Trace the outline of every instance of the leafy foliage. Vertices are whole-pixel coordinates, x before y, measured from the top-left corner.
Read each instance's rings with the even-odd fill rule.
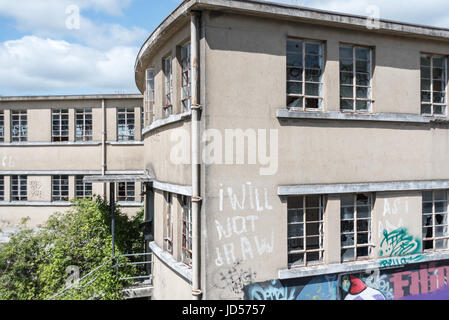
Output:
[[[77,287],[74,282],[71,289],[56,297],[56,299],[121,299],[121,287],[129,284],[118,279],[136,274],[137,270],[133,266],[127,265],[129,259],[124,257],[120,258],[121,267],[113,267],[118,261],[112,257],[111,241],[112,242],[110,221],[111,217],[109,205],[101,197],[90,199],[80,199],[74,200],[73,207],[67,213],[56,213],[50,217],[46,223],[38,229],[34,230],[23,226],[20,232],[13,235],[8,243],[0,245],[0,300],[38,300],[51,298],[70,284],[68,280],[75,278],[69,271],[78,270],[81,278],[98,267],[96,272],[82,280]],[[143,238],[139,225],[143,219],[143,209],[135,217],[130,218],[116,208],[115,239],[115,252],[117,256],[122,254],[143,252]]]

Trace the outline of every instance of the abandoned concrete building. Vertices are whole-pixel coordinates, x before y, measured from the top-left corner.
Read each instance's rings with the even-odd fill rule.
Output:
[[[411,299],[448,296],[449,257],[448,246],[449,135],[447,107],[447,58],[449,54],[449,30],[382,20],[372,27],[367,18],[258,1],[228,0],[189,0],[183,2],[159,26],[142,46],[135,64],[136,85],[144,96],[143,165],[151,174],[147,190],[147,218],[153,222],[154,299],[292,299]]]
[[[154,255],[152,299],[353,299],[414,299],[449,298],[449,232],[448,228],[449,154],[449,121],[447,107],[447,58],[449,54],[449,30],[384,20],[372,21],[363,17],[258,1],[240,0],[185,0],[161,23],[142,46],[135,63],[135,82],[142,95],[128,96],[1,98],[0,129],[1,144],[0,207],[2,220],[15,221],[21,217],[24,206],[35,220],[45,211],[67,206],[66,198],[87,193],[109,194],[103,184],[84,185],[80,176],[98,176],[97,182],[117,181],[113,176],[136,182],[118,187],[117,196],[132,209],[144,202],[148,245]]]
[[[86,183],[82,179],[87,175],[117,175],[142,173],[143,143],[141,137],[141,123],[143,106],[142,95],[131,95],[46,96],[22,97],[0,97],[0,228],[5,234],[16,229],[22,218],[29,217],[28,226],[35,227],[44,222],[53,212],[63,212],[71,206],[70,199],[84,197],[94,194],[105,196],[109,194],[106,185]],[[116,189],[118,202],[123,211],[132,214],[143,206],[141,183],[119,183]]]

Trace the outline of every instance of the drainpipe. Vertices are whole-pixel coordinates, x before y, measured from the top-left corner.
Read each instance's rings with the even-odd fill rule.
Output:
[[[193,300],[200,300],[202,296],[200,274],[201,263],[200,252],[200,204],[201,200],[200,193],[200,152],[199,129],[199,115],[201,107],[199,103],[198,95],[199,91],[198,71],[199,67],[199,37],[198,35],[200,14],[196,12],[191,12],[191,62],[192,84],[191,123],[191,130],[192,176],[192,260],[192,292]]]
[[[105,99],[102,99],[102,176],[105,176],[106,170],[106,120]],[[107,186],[106,182],[103,185],[103,193],[105,198],[106,198]]]

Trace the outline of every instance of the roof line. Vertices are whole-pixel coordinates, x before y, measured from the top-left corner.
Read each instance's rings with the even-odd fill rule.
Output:
[[[87,95],[55,95],[33,96],[0,96],[0,102],[15,101],[48,101],[55,100],[53,101],[68,100],[86,100],[109,99],[140,99],[144,97],[140,94],[89,94]]]

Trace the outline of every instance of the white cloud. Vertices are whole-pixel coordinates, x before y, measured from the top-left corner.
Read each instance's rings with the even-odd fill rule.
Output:
[[[284,3],[292,5],[297,5],[331,11],[367,16],[370,13],[366,10],[371,6],[377,6],[380,10],[380,18],[418,24],[431,25],[439,27],[449,28],[449,1],[445,0],[429,0],[425,1],[419,0],[395,1],[389,0],[270,0],[273,2]]]
[[[108,23],[96,23],[82,15],[84,10],[92,10],[106,14],[116,16],[121,15],[123,11],[131,2],[131,0],[13,0],[0,0],[0,16],[5,16],[15,20],[17,29],[23,32],[42,37],[47,37],[59,39],[72,38],[78,42],[99,48],[127,45],[136,45],[144,40],[148,34],[148,31],[141,28],[136,27],[128,29],[118,24]],[[80,16],[80,24],[79,29],[69,29],[66,22],[72,17],[73,12],[66,12],[66,9],[74,5],[79,8]]]
[[[20,39],[0,43],[0,95],[9,95],[18,94],[23,95],[67,93],[113,93],[119,90],[129,93],[134,93],[138,91],[134,83],[133,65],[139,47],[117,47],[104,51],[77,44],[72,44],[66,41],[46,39],[35,36],[27,36]]]

